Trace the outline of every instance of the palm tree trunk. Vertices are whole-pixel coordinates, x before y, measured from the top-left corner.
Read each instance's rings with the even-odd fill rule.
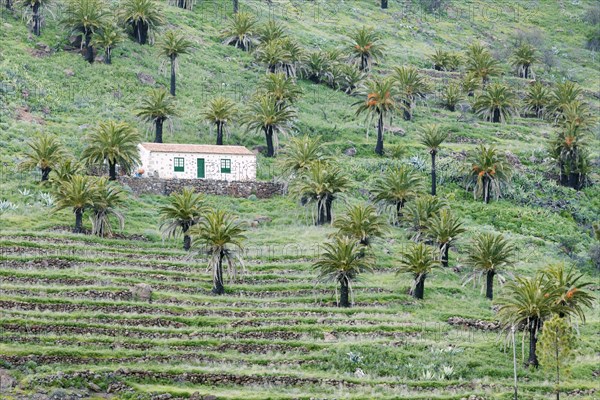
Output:
[[[112,51],[111,47],[107,47],[105,50],[105,64],[111,65],[112,61],[111,59]]]
[[[37,0],[31,7],[32,9],[33,27],[33,31],[34,35],[39,36],[41,35],[41,24],[39,12],[40,4]]]
[[[403,217],[403,209],[405,202],[404,198],[403,200],[397,202],[396,205],[396,213],[398,221],[399,223]]]
[[[219,121],[216,123],[217,129],[217,145],[223,145],[223,122]]]
[[[443,268],[448,268],[449,266],[449,243],[439,245],[442,247],[442,260],[441,260]]]
[[[500,121],[500,112],[499,108],[494,108],[492,120],[493,123],[499,123]]]
[[[331,223],[332,221],[332,206],[334,198],[334,196],[329,194],[327,194],[325,200],[326,222],[327,223]]]
[[[157,118],[155,121],[156,130],[155,137],[155,143],[163,143],[163,126],[164,120],[161,118]]]
[[[141,21],[133,24],[134,32],[136,39],[138,43],[143,45],[147,43],[147,39],[148,33],[149,28],[147,24]]]
[[[527,65],[525,66],[524,67],[524,78],[527,79],[529,78],[529,71],[530,67]]]
[[[349,288],[348,281],[346,277],[345,277],[340,280],[340,301],[339,306],[347,308],[350,307],[349,294]]]
[[[176,83],[175,64],[176,56],[172,55],[171,58],[171,71],[170,88],[170,92],[172,96],[176,96]]]
[[[431,180],[432,178],[431,185],[431,192],[432,196],[436,196],[436,157],[437,151],[433,150],[430,152],[431,154],[432,165],[431,170]]]
[[[109,180],[114,181],[116,180],[116,162],[110,162],[109,160]]]
[[[565,165],[564,161],[560,161],[560,184],[563,186],[568,186],[568,175],[566,172]]]
[[[93,46],[89,45],[92,37],[92,32],[88,29],[85,33],[85,43],[86,53],[85,58],[89,63],[93,63],[94,61],[94,51]]]
[[[490,183],[489,178],[485,177],[483,181],[484,189],[484,201],[487,205],[489,203],[490,199]]]
[[[80,233],[83,231],[82,226],[82,221],[83,211],[82,209],[79,209],[75,210],[75,219],[76,217],[75,223],[75,227],[73,231],[73,233]]]
[[[216,267],[217,269],[214,277],[212,293],[214,294],[221,295],[225,293],[223,282],[223,273],[222,264],[224,255],[222,250],[219,255],[218,263]]]
[[[381,8],[383,9],[387,9],[388,7],[388,0],[381,0]]]
[[[416,279],[416,283],[414,292],[413,293],[413,297],[417,299],[423,299],[424,297],[424,291],[426,275],[419,275]]]
[[[183,237],[183,248],[185,251],[189,251],[191,246],[191,238],[189,234],[188,233],[190,226],[189,224],[185,223],[182,225]]]
[[[538,361],[536,352],[537,338],[536,336],[538,328],[538,322],[537,318],[533,318],[535,319],[530,320],[528,329],[530,334],[529,353],[528,364],[533,367],[537,368],[539,364]]]
[[[7,10],[12,10],[12,0],[6,0],[5,6]]]
[[[375,150],[376,154],[381,155],[385,154],[384,153],[383,132],[383,113],[380,113],[378,121],[378,129],[377,142]]]
[[[41,169],[42,174],[41,181],[46,181],[49,179],[49,175],[51,171],[51,169],[50,167],[46,167]]]
[[[326,203],[324,198],[317,201],[317,209],[318,207],[317,214],[317,225],[323,225],[326,223],[327,217],[326,207],[325,203]]]
[[[494,278],[495,272],[492,270],[488,270],[486,273],[486,297],[491,300],[493,300],[493,290]]]
[[[404,120],[409,121],[412,119],[411,108],[411,102],[408,100],[403,100],[404,108],[403,112],[403,116]]]
[[[368,62],[367,57],[365,54],[362,54],[361,57],[361,63],[360,70],[363,71],[367,69]]]
[[[239,9],[239,0],[233,0],[233,12],[234,14],[238,13]]]
[[[268,126],[264,129],[267,143],[267,152],[266,156],[269,157],[274,157],[273,133],[273,128],[272,126]]]

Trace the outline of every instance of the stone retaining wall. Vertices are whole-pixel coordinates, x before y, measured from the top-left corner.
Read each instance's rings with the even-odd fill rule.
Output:
[[[197,192],[206,194],[230,196],[244,198],[254,195],[258,198],[264,199],[283,194],[283,185],[279,183],[254,181],[233,181],[211,180],[185,179],[136,178],[126,177],[121,177],[120,180],[123,184],[129,186],[136,195],[145,194],[166,195],[180,191],[185,187],[193,187]]]

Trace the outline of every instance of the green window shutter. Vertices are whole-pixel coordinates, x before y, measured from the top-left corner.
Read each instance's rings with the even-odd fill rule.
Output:
[[[229,159],[221,159],[221,173],[231,173],[231,160]]]
[[[174,159],[174,171],[177,172],[184,172],[184,158],[176,157]]]

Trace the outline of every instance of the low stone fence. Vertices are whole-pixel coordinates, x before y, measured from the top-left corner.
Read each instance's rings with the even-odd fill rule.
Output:
[[[125,185],[129,186],[136,195],[146,194],[165,195],[180,191],[185,187],[192,187],[199,193],[237,197],[244,198],[254,195],[258,198],[264,199],[283,194],[284,190],[283,184],[272,182],[250,181],[235,181],[213,180],[187,179],[134,178],[130,177],[122,177],[118,179]]]

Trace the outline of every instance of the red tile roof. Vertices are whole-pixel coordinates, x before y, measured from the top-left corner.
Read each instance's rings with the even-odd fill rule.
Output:
[[[141,143],[142,147],[151,152],[182,153],[224,154],[233,155],[253,155],[255,154],[243,146],[210,145],[186,144],[160,143]]]

